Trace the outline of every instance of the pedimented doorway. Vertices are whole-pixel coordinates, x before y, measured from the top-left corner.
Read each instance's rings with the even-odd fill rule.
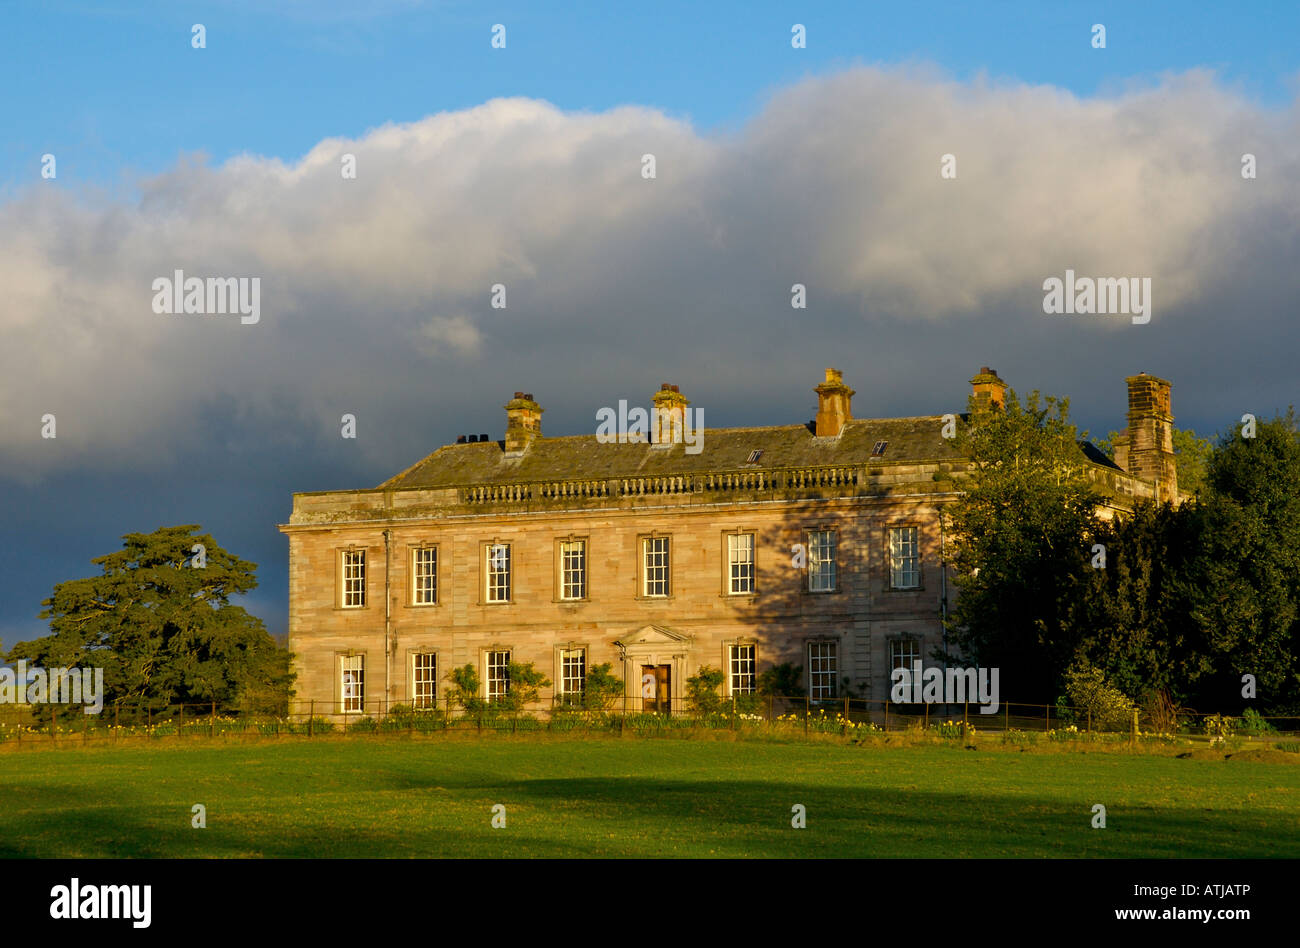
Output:
[[[682,687],[692,646],[691,636],[661,626],[647,625],[615,642],[624,664],[624,676],[627,707],[653,713],[671,714],[683,710]]]

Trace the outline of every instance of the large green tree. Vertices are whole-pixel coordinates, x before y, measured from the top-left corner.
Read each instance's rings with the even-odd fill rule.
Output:
[[[1107,568],[1094,572],[1076,609],[1080,653],[1133,699],[1158,692],[1200,708],[1226,710],[1248,706],[1276,712],[1300,711],[1300,444],[1295,417],[1291,412],[1244,433],[1239,429],[1220,438],[1205,461],[1197,501],[1180,506],[1140,504],[1129,514],[1106,526],[1097,538],[1107,546]],[[1242,675],[1255,675],[1258,689],[1254,702],[1243,698]]]
[[[1087,582],[1092,538],[1098,528],[1095,511],[1102,498],[1092,484],[1076,427],[1068,421],[1069,401],[1032,392],[1022,405],[1015,391],[1009,391],[1004,410],[982,408],[972,397],[968,424],[957,429],[957,447],[970,461],[966,478],[959,483],[964,493],[947,512],[954,537],[955,582],[960,594],[950,621],[951,636],[966,660],[999,668],[1002,692],[1023,701],[1052,701],[1077,645],[1077,631],[1071,623],[1073,609]]]
[[[1212,456],[1207,476],[1208,496],[1203,494],[1205,518],[1202,551],[1202,574],[1198,587],[1195,614],[1213,670],[1213,688],[1206,697],[1241,700],[1241,675],[1253,674],[1258,682],[1260,704],[1269,710],[1294,712],[1300,709],[1300,434],[1293,408],[1284,415],[1258,424],[1252,433],[1237,429],[1221,439]]]
[[[1141,502],[1130,513],[1101,526],[1094,539],[1105,547],[1104,565],[1091,570],[1075,607],[1074,620],[1079,635],[1078,652],[1087,664],[1103,672],[1107,681],[1132,699],[1143,699],[1158,691],[1179,702],[1188,700],[1214,667],[1205,653],[1199,627],[1192,618],[1202,571],[1204,515],[1196,504],[1173,505]]]
[[[219,709],[229,711],[282,711],[291,692],[290,655],[267,632],[261,620],[229,600],[256,587],[255,565],[224,550],[197,525],[182,525],[124,536],[124,549],[92,560],[102,575],[58,583],[39,616],[50,620],[51,635],[12,646],[5,658],[45,666],[103,667],[106,700],[159,705],[215,701]]]

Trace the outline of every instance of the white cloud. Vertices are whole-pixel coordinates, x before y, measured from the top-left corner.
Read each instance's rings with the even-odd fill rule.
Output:
[[[138,469],[175,463],[206,442],[195,421],[227,405],[247,444],[275,444],[286,424],[304,427],[295,437],[336,440],[339,410],[363,411],[387,437],[357,446],[385,457],[433,447],[426,408],[435,397],[477,429],[494,423],[502,397],[521,387],[583,419],[612,393],[644,400],[662,376],[735,404],[765,403],[767,421],[803,420],[785,394],[815,385],[818,366],[840,363],[864,400],[892,407],[925,363],[928,376],[999,359],[1043,370],[1028,382],[1068,393],[1100,375],[1110,384],[1135,371],[1212,365],[1217,375],[1280,388],[1291,379],[1278,359],[1277,335],[1291,333],[1300,204],[1297,111],[1263,111],[1197,72],[1111,98],[1081,99],[1054,88],[953,82],[929,72],[858,69],[786,88],[738,135],[712,138],[653,109],[626,107],[599,114],[565,113],[543,102],[513,98],[372,131],[358,140],[325,139],[297,163],[246,155],[214,169],[192,159],[145,183],[134,207],[81,199],[46,183],[0,206],[0,405],[0,465],[17,477],[78,468]],[[1041,313],[1042,280],[1069,267],[1083,274],[1151,276],[1156,310],[1149,331],[1050,320]],[[193,276],[261,276],[262,320],[253,327],[222,317],[154,315],[150,282],[178,268]],[[58,444],[40,440],[42,413],[59,415]],[[789,286],[808,284],[809,310],[790,311]],[[1259,156],[1259,180],[1240,179],[1240,155]],[[491,285],[508,286],[509,309],[489,308]],[[958,179],[940,179],[940,155],[957,155]],[[641,154],[656,154],[658,178],[641,178]],[[357,180],[340,176],[340,156],[356,154]]]

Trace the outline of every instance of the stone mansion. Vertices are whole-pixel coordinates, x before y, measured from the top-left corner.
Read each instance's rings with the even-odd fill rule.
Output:
[[[705,430],[702,449],[690,454],[679,434],[687,399],[671,384],[654,394],[654,436],[618,444],[594,435],[544,437],[540,405],[520,391],[507,405],[504,440],[462,436],[375,488],[294,494],[290,522],[280,527],[289,539],[289,641],[298,675],[292,711],[374,715],[395,704],[445,707],[446,675],[454,666],[474,665],[486,699],[506,693],[510,661],[531,662],[553,682],[542,702],[582,690],[587,668],[608,662],[624,681],[630,708],[660,711],[681,709],[686,679],[707,664],[724,671],[724,695],[752,692],[763,669],[785,662],[802,669],[803,687],[812,698],[888,697],[890,670],[929,655],[944,640],[941,616],[951,583],[946,571],[943,507],[959,496],[953,478],[966,468],[943,429],[945,416],[855,420],[851,408],[853,392],[837,370],[826,369],[815,420],[805,424]],[[1142,373],[1128,379],[1128,424],[1111,461],[1089,443],[1080,444],[1113,513],[1141,498],[1178,500],[1168,382]],[[986,367],[970,381],[978,404],[1000,408],[1007,385]]]

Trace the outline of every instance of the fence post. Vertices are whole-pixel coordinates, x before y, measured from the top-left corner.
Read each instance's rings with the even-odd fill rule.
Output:
[[[923,705],[924,711],[924,726],[927,731],[929,726],[928,722],[929,706],[929,702],[925,702]]]
[[[810,695],[806,695],[805,731],[806,735],[809,730],[809,722],[811,710],[811,702]]]
[[[151,704],[147,706],[147,719],[146,736],[147,740],[151,736],[152,724],[152,709]]]
[[[888,730],[888,710],[889,700],[885,699],[883,703],[884,711],[884,718],[883,729],[886,733]]]
[[[89,716],[83,713],[83,743],[87,743],[88,739]]]
[[[313,736],[314,718],[314,699],[311,699],[309,710],[308,733],[309,738]]]
[[[57,740],[57,705],[51,703],[51,723],[50,728],[52,740]]]
[[[213,700],[211,708],[210,729],[210,737],[215,737],[215,700]]]
[[[1091,726],[1091,709],[1090,706],[1087,710],[1087,725],[1086,725],[1088,733],[1091,734],[1092,729]]]
[[[965,700],[963,704],[963,741],[968,740],[968,717],[969,701]]]
[[[120,699],[114,702],[114,737],[116,738],[117,734],[117,730],[119,723]]]
[[[1005,717],[1004,732],[1009,732],[1010,728],[1009,723],[1009,712],[1010,704],[1008,701],[1005,706]]]
[[[774,703],[774,695],[769,695],[769,705],[767,718],[770,725],[773,721]]]
[[[1138,710],[1134,709],[1132,713],[1132,720],[1130,742],[1132,743],[1136,743],[1138,735]]]
[[[1046,713],[1046,720],[1047,724],[1046,731],[1050,734],[1050,715],[1051,705],[1045,705]]]

